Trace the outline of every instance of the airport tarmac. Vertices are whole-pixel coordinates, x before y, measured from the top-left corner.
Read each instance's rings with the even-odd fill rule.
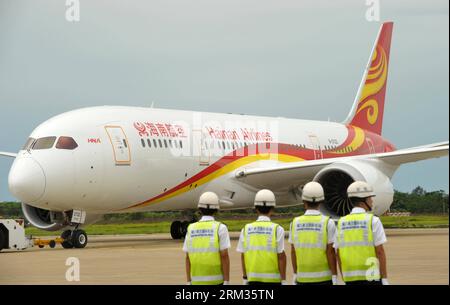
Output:
[[[184,254],[181,249],[183,242],[172,240],[168,234],[144,235],[91,236],[88,246],[84,249],[76,249],[66,250],[58,246],[54,249],[47,248],[43,249],[34,248],[19,252],[0,252],[0,284],[74,284],[66,281],[66,260],[70,257],[77,257],[80,262],[80,284],[185,284]],[[386,246],[390,284],[449,284],[449,229],[396,229],[387,231],[388,239]],[[231,266],[231,284],[241,284],[240,255],[235,251],[238,237],[238,233],[232,233],[232,247],[230,252]],[[288,258],[288,280],[292,280],[292,269],[290,261],[290,245],[287,252]]]

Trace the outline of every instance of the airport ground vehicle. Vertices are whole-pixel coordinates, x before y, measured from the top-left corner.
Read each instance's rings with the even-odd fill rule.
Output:
[[[0,251],[8,249],[11,250],[24,250],[28,248],[36,246],[40,248],[47,246],[54,249],[57,244],[61,244],[65,248],[84,248],[87,243],[87,237],[85,232],[81,230],[73,231],[77,234],[68,234],[65,231],[62,236],[54,239],[46,239],[27,237],[25,233],[25,221],[22,219],[0,219]]]

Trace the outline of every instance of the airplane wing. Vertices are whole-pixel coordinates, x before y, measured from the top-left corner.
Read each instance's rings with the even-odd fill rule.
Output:
[[[429,159],[447,156],[449,152],[449,146],[448,142],[443,142],[417,148],[412,148],[399,150],[392,152],[364,155],[349,157],[334,158],[308,161],[293,162],[288,164],[264,168],[249,168],[240,170],[236,174],[236,178],[245,183],[259,188],[266,187],[276,188],[285,185],[291,185],[296,182],[300,183],[308,181],[318,173],[322,169],[328,165],[338,162],[344,162],[350,160],[380,160],[394,166],[399,166],[403,164]]]
[[[380,159],[390,164],[395,165],[400,165],[424,160],[429,159],[442,157],[448,155],[449,151],[449,142],[444,142],[442,143],[438,143],[433,146],[423,147],[404,149],[389,153],[381,154],[377,158]]]
[[[444,141],[446,142],[441,142],[425,145],[404,149],[401,150],[411,150],[416,149],[427,148],[440,147],[449,146],[449,141]]]
[[[17,154],[16,153],[2,152],[0,150],[0,156],[3,156],[15,158],[17,157]]]

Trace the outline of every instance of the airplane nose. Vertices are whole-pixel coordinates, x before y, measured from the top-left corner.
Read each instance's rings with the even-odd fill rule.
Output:
[[[23,157],[15,160],[9,174],[8,183],[10,192],[17,198],[23,202],[30,203],[37,201],[43,196],[45,190],[46,182],[45,176],[43,170],[39,164],[31,158]]]

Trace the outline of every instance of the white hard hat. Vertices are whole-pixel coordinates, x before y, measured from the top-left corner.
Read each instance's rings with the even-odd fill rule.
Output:
[[[204,192],[200,197],[198,204],[198,208],[215,209],[219,210],[220,209],[219,200],[218,196],[215,193],[211,192]]]
[[[254,205],[257,206],[264,206],[275,207],[276,205],[276,201],[274,193],[272,191],[265,189],[258,191],[255,197]]]
[[[356,181],[349,186],[347,190],[347,194],[349,198],[362,198],[360,199],[371,197],[376,197],[373,187],[368,184],[368,183],[361,181]]]
[[[309,182],[303,187],[302,198],[303,201],[315,203],[313,202],[320,202],[325,200],[325,197],[323,187],[317,182]]]

